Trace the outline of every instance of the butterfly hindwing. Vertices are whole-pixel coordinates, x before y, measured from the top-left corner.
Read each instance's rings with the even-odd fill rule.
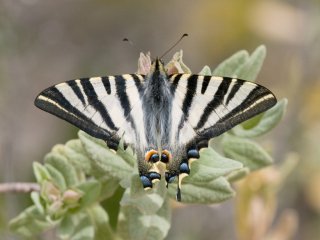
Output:
[[[171,128],[176,130],[174,137],[180,144],[185,144],[203,141],[217,136],[230,129],[236,125],[272,107],[276,102],[276,98],[267,88],[251,82],[234,78],[185,74],[178,74],[170,76],[170,81],[172,85],[172,92],[174,95],[174,100],[173,104],[176,109],[182,109],[175,113],[176,126]]]
[[[69,122],[86,132],[95,137],[108,141],[108,145],[110,144],[117,145],[118,140],[123,136],[126,143],[129,144],[135,142],[135,133],[139,133],[143,136],[144,132],[143,129],[138,129],[138,123],[142,121],[142,109],[140,99],[142,92],[142,84],[144,80],[144,76],[135,74],[103,77],[85,78],[67,81],[48,88],[39,94],[34,102],[36,106]],[[130,111],[134,108],[137,114],[133,117]]]

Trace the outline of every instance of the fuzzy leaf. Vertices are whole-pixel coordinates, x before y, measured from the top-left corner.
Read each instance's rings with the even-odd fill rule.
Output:
[[[9,222],[9,224],[10,230],[21,235],[25,237],[31,237],[36,234],[40,233],[54,226],[54,222],[48,222],[45,217],[45,216],[40,213],[36,206],[31,206],[26,209],[22,212],[16,217]]]
[[[76,215],[67,214],[59,224],[59,225],[57,229],[57,233],[60,239],[70,239],[74,231],[74,224],[73,219],[75,216]]]
[[[120,181],[111,179],[104,181],[100,179],[99,182],[101,183],[101,187],[100,198],[99,196],[100,201],[101,201],[108,198],[112,196],[119,187],[119,182]]]
[[[60,239],[71,240],[92,240],[94,237],[94,228],[90,220],[90,218],[88,214],[84,212],[80,212],[82,213],[72,214],[67,214],[64,219],[60,222],[58,227],[57,229],[57,233],[60,238]]]
[[[45,212],[45,206],[43,206],[39,192],[31,192],[31,197],[32,201],[40,214],[44,214]]]
[[[204,75],[211,76],[212,74],[211,75],[211,71],[209,67],[210,66],[204,66],[203,68],[199,73],[199,75]]]
[[[82,145],[81,141],[78,139],[68,141],[65,145],[65,155],[68,159],[74,166],[75,168],[84,172],[87,174],[91,172],[91,167],[90,160],[85,150]]]
[[[192,162],[191,167],[190,176],[188,177],[188,181],[198,183],[211,181],[221,176],[228,174],[233,171],[241,168],[242,164],[237,161],[224,157],[216,152],[215,150],[210,147],[206,148],[200,150],[200,159],[196,160]]]
[[[33,165],[33,171],[37,182],[41,184],[43,181],[47,181],[51,179],[50,173],[48,171],[43,165],[37,162],[34,162]]]
[[[94,239],[94,228],[91,222],[90,218],[88,214],[82,214],[79,216],[76,217],[78,218],[73,218],[74,220],[74,231],[71,237],[70,236],[70,240],[90,240]]]
[[[46,164],[50,164],[62,174],[65,180],[67,187],[71,187],[77,184],[78,183],[78,179],[77,174],[74,167],[73,166],[67,159],[67,158],[56,151],[55,148],[62,147],[58,145],[56,145],[51,152],[46,155],[44,160]]]
[[[249,55],[247,51],[243,50],[242,50],[232,55],[232,56],[225,60],[216,67],[212,73],[212,75],[219,76],[234,77],[235,75],[235,73],[239,67],[240,66],[244,64],[249,58]]]
[[[159,210],[151,214],[147,214],[142,212],[138,209],[134,207],[130,206],[124,206],[121,210],[119,217],[118,232],[123,239],[137,240],[144,239],[160,240],[165,238],[170,228],[171,210],[169,203],[169,199],[166,198]]]
[[[97,202],[98,202],[101,191],[101,183],[95,180],[89,180],[89,181],[82,183],[76,187],[78,189],[84,193],[80,201],[80,208],[84,208],[89,206]]]
[[[282,118],[285,112],[287,104],[287,99],[282,99],[273,107],[267,111],[261,114],[261,116],[256,117],[256,119],[251,120],[251,124],[246,124],[238,125],[229,132],[237,136],[242,137],[246,137],[250,138],[260,136],[268,132],[278,124]]]
[[[273,161],[269,154],[260,146],[256,143],[250,140],[230,135],[231,134],[225,134],[223,138],[222,144],[223,146],[223,150],[226,156],[241,162],[245,167],[247,167],[252,171],[270,165]]]
[[[240,169],[230,173],[230,174],[226,176],[226,179],[230,182],[234,182],[241,179],[246,176],[246,175],[250,173],[250,169],[246,167]]]
[[[131,175],[132,171],[132,166],[125,160],[111,150],[107,148],[106,144],[102,145],[102,144],[92,137],[88,135],[83,132],[79,132],[79,137],[85,149],[92,160],[96,166],[102,172],[119,180],[126,178]]]
[[[187,181],[187,176],[182,184],[181,191],[181,198],[183,203],[188,203],[207,204],[218,203],[226,200],[234,196],[235,194],[228,181],[224,177],[220,177],[216,179],[209,182],[200,183],[196,183]],[[174,183],[169,186],[169,195],[174,199],[176,195],[176,187]]]
[[[143,213],[148,214],[152,214],[159,210],[160,207],[162,206],[167,192],[164,181],[162,181],[155,183],[152,189],[146,190],[143,189],[142,184],[140,178],[137,173],[132,175],[131,182],[131,187],[126,190],[120,203],[122,207],[123,206],[128,206],[137,208]]]
[[[87,210],[90,216],[91,222],[94,227],[94,238],[95,240],[106,239],[114,239],[114,235],[112,230],[109,224],[109,219],[108,215],[104,209],[99,205],[96,205]]]
[[[260,71],[266,55],[266,49],[264,45],[262,45],[257,48],[256,49],[245,62],[245,63],[238,67],[234,73],[237,77],[238,78],[251,81],[254,81]]]
[[[63,191],[67,188],[66,183],[66,182],[63,175],[55,168],[51,165],[49,164],[45,164],[45,166],[51,177],[52,182],[61,190]]]

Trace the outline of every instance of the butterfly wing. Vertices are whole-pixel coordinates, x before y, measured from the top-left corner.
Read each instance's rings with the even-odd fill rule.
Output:
[[[41,109],[57,116],[69,122],[82,130],[95,137],[105,140],[110,147],[116,148],[119,140],[122,136],[127,144],[131,144],[135,143],[137,137],[143,136],[144,130],[137,129],[139,122],[143,121],[142,116],[142,109],[140,99],[143,87],[144,76],[135,74],[127,75],[110,76],[104,77],[84,78],[68,81],[48,88],[39,94],[35,100],[35,105]],[[134,109],[137,114],[133,117],[130,110]]]
[[[177,142],[181,145],[190,145],[197,144],[204,140],[208,140],[221,134],[242,122],[270,108],[276,104],[276,98],[268,89],[260,85],[247,81],[234,78],[222,77],[193,75],[187,74],[177,74],[170,76],[171,90],[174,96],[173,105],[175,110],[172,117],[176,121],[171,121],[176,125],[171,128],[175,130],[171,140],[173,142]]]

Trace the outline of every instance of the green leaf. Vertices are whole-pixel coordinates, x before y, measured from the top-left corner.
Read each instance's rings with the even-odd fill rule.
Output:
[[[53,222],[48,222],[45,217],[45,216],[41,214],[36,206],[31,206],[26,209],[22,212],[16,217],[9,222],[9,224],[10,230],[21,235],[25,237],[31,237],[36,234],[40,233],[54,226],[56,224]]]
[[[90,240],[94,239],[94,228],[91,222],[89,215],[85,212],[80,212],[82,213],[72,214],[67,214],[64,218],[60,223],[57,229],[57,234],[61,240]]]
[[[59,224],[58,228],[57,229],[57,235],[58,235],[60,239],[70,239],[72,235],[74,232],[74,228],[75,228],[74,224],[73,219],[75,215],[67,214]]]
[[[78,139],[74,139],[76,140],[71,140],[66,143],[65,146],[64,151],[65,149],[65,155],[75,168],[84,172],[87,174],[89,174],[91,170],[91,165],[90,160],[86,152],[83,147],[81,141]]]
[[[247,51],[243,50],[241,50],[219,64],[212,73],[212,75],[219,76],[234,77],[236,70],[242,65],[249,59],[249,55]]]
[[[58,153],[54,150],[53,151],[49,153],[46,155],[44,160],[46,164],[50,164],[62,174],[65,180],[67,187],[71,187],[77,184],[78,182],[78,178],[75,169],[71,163],[69,163],[66,157]]]
[[[233,171],[242,167],[242,165],[240,162],[224,157],[219,154],[213,149],[209,147],[210,148],[204,148],[200,150],[200,159],[196,160],[191,164],[191,168],[190,175],[187,179],[191,182],[206,182],[211,181],[219,177],[227,174]]]
[[[82,132],[79,132],[79,137],[85,149],[97,168],[102,172],[119,180],[121,180],[130,176],[133,170],[132,166],[125,160],[116,154],[111,150],[107,148],[106,143],[105,146],[101,145],[97,140]]]
[[[181,199],[183,203],[188,203],[207,204],[218,203],[226,200],[234,196],[235,194],[228,181],[224,177],[220,177],[212,181],[203,183],[196,183],[187,181],[187,176],[182,184],[181,189]],[[169,186],[169,195],[174,199],[176,195],[176,187],[174,183]]]
[[[138,209],[134,207],[128,206],[124,206],[121,210],[119,217],[118,232],[122,239],[138,240],[142,239],[161,240],[165,238],[170,228],[171,210],[169,203],[169,199],[167,197],[165,202],[164,201],[162,206],[155,212],[151,214],[147,214],[142,212]]]
[[[116,230],[117,228],[118,219],[120,210],[120,202],[123,196],[125,190],[123,188],[119,187],[118,187],[114,193],[113,195],[101,202],[101,206],[105,209],[109,217],[110,221],[110,225],[113,230]]]
[[[109,224],[109,219],[108,215],[104,209],[99,205],[95,205],[89,209],[88,210],[92,225],[94,226],[94,238],[95,240],[106,239],[115,239],[114,234]]]
[[[246,61],[242,65],[238,67],[234,73],[237,77],[238,78],[251,81],[254,81],[260,71],[264,61],[266,54],[266,49],[264,45],[261,45],[256,49]]]
[[[94,239],[94,227],[91,222],[91,220],[88,214],[87,213],[83,213],[79,215],[77,214],[76,218],[73,218],[74,224],[74,231],[70,239],[71,240],[90,240]]]
[[[101,185],[101,189],[100,198],[99,196],[100,201],[102,201],[112,196],[119,187],[119,181],[115,179],[109,179],[104,181],[104,180],[99,179],[99,181]]]
[[[120,203],[122,207],[123,206],[129,206],[137,208],[143,213],[148,214],[152,214],[158,211],[163,204],[167,191],[164,180],[154,183],[153,188],[148,190],[144,190],[139,175],[134,173],[131,180],[131,187],[126,189],[126,190]]]
[[[32,201],[40,214],[44,214],[45,212],[45,207],[42,202],[41,199],[39,192],[37,192],[33,191],[35,192],[31,192],[31,197]]]
[[[37,182],[41,184],[43,181],[47,181],[51,179],[51,177],[48,171],[44,166],[37,162],[33,162],[33,171]]]
[[[119,145],[119,147],[117,151],[117,155],[118,155],[124,160],[132,167],[134,167],[135,163],[137,162],[136,160],[136,156],[135,156],[131,147],[127,147],[127,149],[125,149]]]
[[[49,164],[45,164],[45,166],[51,177],[52,182],[57,186],[58,186],[59,189],[63,191],[67,188],[66,183],[66,182],[63,175],[55,168],[51,165]]]
[[[234,159],[241,162],[244,166],[249,168],[251,171],[256,170],[269,165],[273,162],[269,154],[260,146],[256,143],[250,140],[230,135],[231,134],[225,134],[222,141],[223,149],[224,152],[227,157]]]
[[[285,112],[287,104],[287,99],[282,99],[273,107],[267,111],[263,113],[258,117],[256,119],[253,124],[239,125],[232,129],[230,132],[231,133],[237,136],[242,137],[246,137],[250,138],[260,136],[268,132],[278,124],[282,118]]]
[[[230,182],[234,182],[241,179],[246,176],[246,175],[250,173],[250,169],[246,167],[240,169],[230,173],[230,174],[226,176],[226,179]]]
[[[199,75],[204,75],[211,76],[212,74],[211,75],[211,71],[209,67],[210,66],[205,65],[207,66],[202,67],[204,68],[199,72]]]
[[[84,208],[89,206],[93,204],[98,202],[100,196],[101,190],[101,183],[95,180],[89,180],[89,181],[82,183],[76,187],[84,193],[80,201],[80,208]]]

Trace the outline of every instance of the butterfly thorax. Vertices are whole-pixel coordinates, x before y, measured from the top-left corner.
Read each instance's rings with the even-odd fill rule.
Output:
[[[168,146],[170,137],[171,118],[172,100],[172,95],[170,90],[170,86],[168,82],[168,77],[166,73],[163,65],[160,60],[156,59],[152,65],[150,71],[146,77],[145,87],[142,101],[144,112],[144,122],[147,144],[147,150],[152,149],[157,149],[160,151]]]

